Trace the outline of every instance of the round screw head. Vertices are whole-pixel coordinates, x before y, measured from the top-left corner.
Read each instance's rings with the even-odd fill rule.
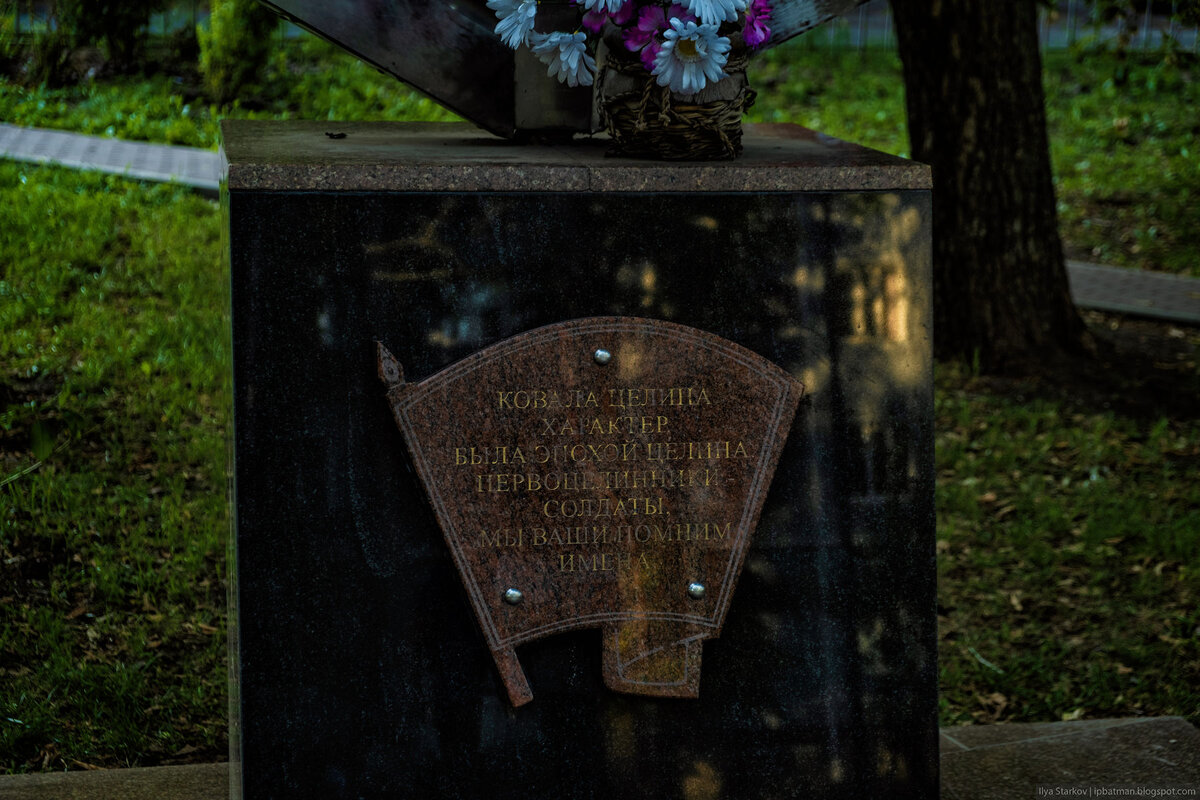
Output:
[[[691,582],[687,588],[687,592],[690,597],[697,600],[703,599],[706,592],[706,588],[702,583],[696,582]]]
[[[602,366],[606,365],[612,360],[612,355],[608,350],[600,348],[596,350],[593,355],[595,362]]]
[[[517,605],[521,603],[524,597],[523,593],[519,590],[515,588],[508,588],[504,593],[503,598],[506,603],[510,605]]]

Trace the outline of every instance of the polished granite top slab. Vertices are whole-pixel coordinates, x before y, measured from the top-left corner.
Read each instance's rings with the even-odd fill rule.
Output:
[[[522,144],[495,137],[465,123],[352,122],[226,120],[221,123],[226,184],[230,190],[283,191],[519,192],[752,192],[928,190],[932,184],[929,166],[856,145],[792,124],[746,125],[743,156],[735,160],[670,162],[607,157],[607,137],[578,138],[569,144]]]

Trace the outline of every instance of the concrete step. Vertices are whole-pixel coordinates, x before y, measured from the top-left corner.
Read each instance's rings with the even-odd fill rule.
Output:
[[[1200,797],[1200,732],[1180,717],[967,726],[941,729],[942,797],[946,800],[1032,800],[1043,797]],[[204,764],[200,765],[0,776],[0,800],[228,800],[230,793],[228,764]],[[1123,786],[1143,793],[1103,793]],[[1177,789],[1175,795],[1155,791]]]

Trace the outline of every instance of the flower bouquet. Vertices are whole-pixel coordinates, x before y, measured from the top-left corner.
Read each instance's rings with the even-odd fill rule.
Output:
[[[487,0],[499,20],[495,30],[505,44],[515,49],[525,46],[548,67],[547,73],[570,87],[593,86],[596,116],[612,137],[615,155],[675,159],[735,158],[741,151],[741,117],[755,98],[744,77],[748,52],[763,45],[771,35],[769,0],[575,0],[579,29],[572,31],[538,31],[538,0]]]

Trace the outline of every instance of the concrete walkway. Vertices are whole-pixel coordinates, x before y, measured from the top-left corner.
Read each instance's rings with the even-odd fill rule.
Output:
[[[1195,325],[1200,324],[1200,279],[1163,273],[1069,261],[1067,265],[1072,295],[1076,305],[1080,307]]]
[[[135,142],[55,130],[21,127],[0,123],[0,157],[41,164],[50,164],[122,175],[132,178],[161,182],[176,182],[211,193],[218,191],[221,174],[220,156],[216,152],[197,148]]]
[[[970,726],[942,729],[941,743],[942,800],[1033,800],[1038,797],[1092,797],[1111,796],[1200,798],[1200,731],[1178,717]],[[230,793],[227,763],[184,766],[0,776],[0,800],[228,800]],[[1118,788],[1143,789],[1142,794],[1106,794],[1101,791]],[[1171,789],[1181,790],[1174,794],[1161,793]]]
[[[197,148],[141,143],[53,130],[21,127],[0,123],[0,157],[23,161],[102,171],[144,180],[177,182],[211,194],[218,190],[222,166],[217,152]],[[1196,325],[1200,325],[1200,279],[1078,262],[1068,262],[1067,266],[1073,299],[1081,307]]]

